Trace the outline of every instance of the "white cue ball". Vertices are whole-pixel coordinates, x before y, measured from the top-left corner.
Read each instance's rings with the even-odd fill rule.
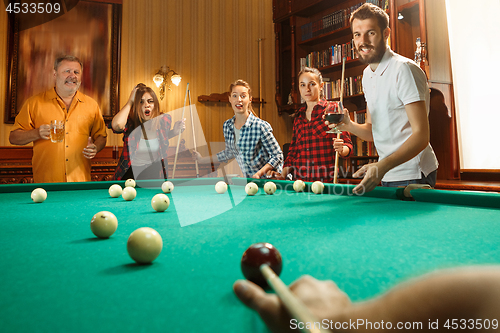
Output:
[[[134,179],[127,179],[125,183],[125,187],[135,187],[136,185],[136,183]]]
[[[131,201],[136,198],[137,193],[135,188],[133,187],[125,187],[127,188],[123,189],[122,194],[123,199],[127,201]]]
[[[320,194],[322,193],[324,189],[324,185],[323,183],[319,181],[314,181],[311,187],[312,191],[316,194]]]
[[[293,189],[297,192],[300,192],[304,191],[306,185],[305,185],[304,181],[300,180],[296,180],[293,185]]]
[[[174,189],[174,185],[173,183],[169,181],[165,181],[162,185],[161,187],[163,192],[166,193],[171,193]]]
[[[258,192],[258,185],[256,183],[252,182],[246,184],[245,189],[245,193],[246,191],[247,195],[253,196],[254,195]]]
[[[135,261],[140,264],[148,264],[152,262],[160,254],[163,245],[161,237],[157,231],[151,228],[147,227],[143,227],[132,232],[128,239],[127,244],[127,250],[131,258]]]
[[[266,194],[271,195],[275,193],[277,188],[275,183],[273,182],[266,182],[264,186],[264,192],[265,190]]]
[[[170,205],[170,201],[167,195],[162,193],[163,194],[157,194],[152,198],[151,203],[153,209],[158,212],[164,212],[169,206]]]
[[[109,189],[109,193],[111,197],[116,198],[122,195],[122,188],[121,186],[117,184],[112,184]]]
[[[116,216],[112,213],[108,211],[101,211],[94,215],[90,223],[91,230],[97,237],[102,238],[108,238],[117,230],[118,222]]]
[[[36,203],[41,203],[45,201],[47,197],[47,192],[42,188],[37,188],[33,190],[31,194],[31,199]]]
[[[228,188],[228,186],[224,181],[220,181],[215,185],[215,189],[217,193],[222,194],[226,192]]]

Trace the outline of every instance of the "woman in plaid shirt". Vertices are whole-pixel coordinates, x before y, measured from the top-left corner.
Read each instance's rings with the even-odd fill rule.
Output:
[[[176,122],[171,130],[172,120],[170,114],[161,114],[157,97],[152,89],[140,82],[132,91],[127,103],[114,117],[112,121],[108,126],[115,133],[123,133],[123,149],[113,178],[117,180],[126,179],[167,179],[168,166],[166,161],[169,139],[181,133],[185,128],[185,119]]]
[[[238,80],[230,85],[230,92],[229,99],[235,115],[230,119],[224,122],[223,129],[226,149],[213,156],[218,161],[225,162],[235,157],[244,176],[250,178],[260,178],[265,177],[267,172],[274,170],[281,172],[283,160],[283,155],[280,147],[272,132],[272,128],[269,123],[257,117],[254,112],[251,105],[251,89],[248,83],[243,80]],[[198,152],[195,152],[195,158],[201,163],[211,163],[211,157],[206,157],[202,158]]]
[[[353,149],[349,132],[342,132],[339,139],[334,139],[336,134],[326,133],[329,129],[322,118],[325,110],[330,107],[335,107],[336,103],[326,101],[323,97],[323,81],[321,73],[317,69],[305,67],[299,74],[299,88],[301,96],[307,105],[299,109],[295,115],[293,129],[293,135],[288,154],[281,174],[277,178],[283,179],[292,176],[293,179],[300,179],[304,181],[311,181],[333,182],[335,163],[335,152],[339,151],[339,156],[348,157]]]

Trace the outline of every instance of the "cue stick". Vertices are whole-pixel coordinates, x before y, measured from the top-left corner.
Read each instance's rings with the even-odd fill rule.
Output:
[[[143,134],[146,145],[150,156],[151,162],[152,165],[154,161],[154,158],[149,144],[148,139],[143,123],[141,123],[142,134]],[[161,151],[161,146],[160,148],[161,162],[164,179],[166,180],[167,178],[164,161],[162,152]]]
[[[314,327],[314,323],[320,322],[309,310],[289,289],[275,273],[267,264],[260,265],[260,270],[267,282],[277,294],[284,305],[291,315],[300,322],[305,323],[311,323],[314,328],[308,329],[304,328],[301,332],[312,333],[325,333],[330,332],[323,329]]]
[[[228,186],[226,187],[228,188],[227,192],[229,196],[233,209],[235,206],[234,198],[233,198],[230,184],[234,184],[232,182],[230,183],[225,171],[225,166],[229,163],[225,162],[221,162],[219,166],[221,169],[223,175],[224,181]]]
[[[193,145],[195,148],[197,147],[196,142],[194,125],[192,109],[191,104],[191,97],[190,90],[188,91],[189,97],[189,106],[191,122],[192,131],[193,139]],[[198,162],[195,158],[196,176],[196,178],[199,178],[199,169]]]
[[[342,66],[341,83],[340,102],[340,106],[338,107],[342,106],[342,113],[343,111],[343,101],[344,83],[345,63],[345,57],[343,57],[342,62]],[[335,161],[334,180],[334,184],[338,183],[337,182],[338,174],[338,165],[339,153],[340,152],[336,151],[335,157]],[[339,138],[340,134],[338,132],[336,138]]]
[[[175,179],[175,174],[177,159],[179,148],[181,137],[181,133],[179,133],[175,156],[174,160],[174,164],[173,169],[172,178]],[[181,120],[184,119],[184,112],[186,104],[189,87],[189,83],[188,81],[186,88],[185,98],[184,103]]]
[[[258,65],[259,69],[259,118],[263,119],[262,118],[262,109],[263,105],[262,100],[262,56],[261,41],[264,39],[260,38],[258,40],[258,45],[259,61]]]

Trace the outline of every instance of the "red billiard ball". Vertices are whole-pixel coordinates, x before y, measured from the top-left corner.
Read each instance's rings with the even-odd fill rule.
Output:
[[[250,246],[244,253],[241,260],[241,269],[243,274],[247,280],[251,281],[265,289],[269,288],[266,280],[260,271],[260,267],[262,264],[266,264],[279,276],[282,269],[282,258],[279,252],[272,244],[266,243],[257,243]]]

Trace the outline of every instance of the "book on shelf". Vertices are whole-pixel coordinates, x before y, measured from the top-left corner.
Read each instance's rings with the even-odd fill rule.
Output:
[[[328,49],[319,51],[314,51],[308,54],[307,54],[305,58],[300,58],[300,62],[301,70],[305,66],[309,67],[320,68],[334,65],[342,63],[342,58],[345,56],[346,60],[357,59],[358,57],[353,46],[353,39],[350,42],[342,44],[331,45]]]
[[[353,154],[356,156],[368,156],[366,157],[378,156],[376,149],[373,142],[369,141],[365,141],[356,136],[352,136],[353,150]],[[366,121],[366,112],[355,111],[351,113],[351,120],[359,124],[364,124]]]
[[[303,25],[301,27],[301,41],[305,41],[309,39],[341,29],[349,26],[349,21],[351,13],[361,6],[363,3],[368,2],[372,3],[387,11],[388,7],[388,0],[368,0],[359,3],[341,10],[336,11],[332,13],[328,14],[317,20]]]
[[[360,157],[366,156],[367,157],[371,157],[378,156],[376,149],[373,142],[371,141],[365,141],[358,137],[353,136],[351,139],[352,139],[353,149],[353,155]]]
[[[361,83],[362,75],[358,75],[360,76],[344,78],[344,97],[347,97],[360,94],[362,93],[362,88]],[[324,91],[326,99],[335,99],[340,97],[341,87],[342,83],[340,78],[334,81],[330,81],[330,79],[325,77],[324,80]]]

